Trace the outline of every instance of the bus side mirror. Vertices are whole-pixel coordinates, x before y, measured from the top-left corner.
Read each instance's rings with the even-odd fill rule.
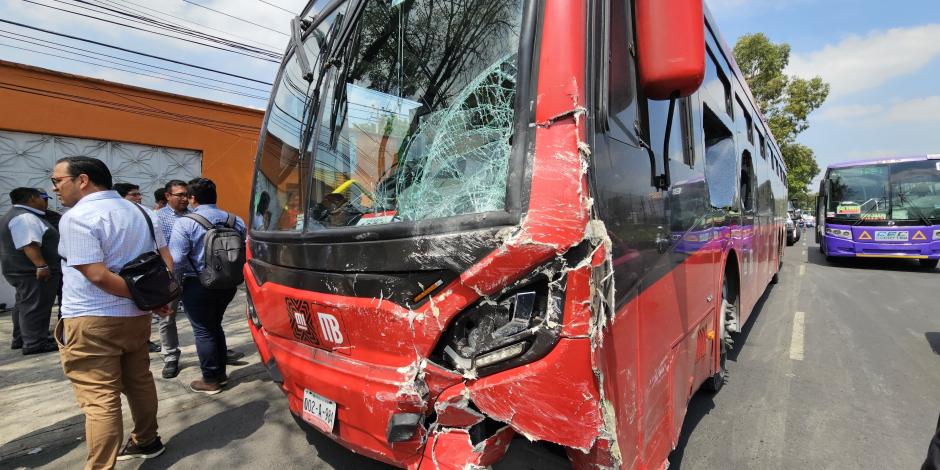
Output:
[[[703,81],[705,72],[705,41],[703,0],[636,0],[636,27],[640,82],[647,97],[656,100],[665,100],[675,96],[686,97],[695,92]]]

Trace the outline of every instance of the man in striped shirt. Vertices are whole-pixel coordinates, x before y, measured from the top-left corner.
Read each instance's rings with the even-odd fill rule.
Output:
[[[167,204],[156,212],[159,220],[165,242],[168,244],[173,227],[177,219],[189,213],[189,195],[186,182],[179,180],[170,180],[164,187],[164,193]],[[161,338],[164,367],[162,371],[162,377],[167,379],[175,377],[179,374],[179,364],[180,352],[176,316],[180,301],[176,300],[170,306],[170,314],[160,319],[159,324],[159,330]]]

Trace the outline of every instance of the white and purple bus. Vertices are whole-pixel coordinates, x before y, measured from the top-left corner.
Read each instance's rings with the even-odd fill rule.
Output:
[[[830,260],[840,257],[899,258],[917,259],[922,266],[932,268],[937,266],[940,259],[940,155],[924,155],[911,157],[889,158],[842,163],[829,166],[821,183],[817,204],[817,219],[816,239],[823,254]]]

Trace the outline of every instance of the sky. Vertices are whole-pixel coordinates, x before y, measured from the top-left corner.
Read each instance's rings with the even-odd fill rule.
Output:
[[[810,128],[798,137],[798,141],[813,149],[822,171],[828,164],[876,157],[940,153],[940,0],[709,0],[708,4],[728,44],[732,46],[744,34],[762,32],[774,43],[788,43],[792,48],[787,74],[807,78],[820,77],[832,87],[825,104],[810,116]]]
[[[832,86],[829,98],[810,118],[810,128],[797,139],[814,150],[821,168],[831,163],[880,156],[940,153],[940,0],[706,0],[729,46],[744,34],[762,32],[775,43],[786,42],[793,48],[786,73],[807,78],[819,76]],[[0,18],[193,64],[269,83],[273,81],[278,67],[276,63],[196,45],[56,10],[51,7],[89,14],[93,5],[138,10],[154,18],[180,23],[199,30],[280,53],[285,49],[292,12],[299,12],[306,0],[0,0]],[[270,85],[192,69],[0,22],[0,59],[257,108],[264,108]],[[102,66],[119,66],[99,60],[127,63],[102,53],[229,82],[215,85],[236,93],[177,83]],[[61,47],[49,41],[87,49],[86,58],[47,47]],[[169,74],[179,79],[206,82],[206,78],[185,76],[136,64],[153,74]],[[79,59],[96,65],[41,54],[36,51]],[[27,51],[7,46],[33,49]]]

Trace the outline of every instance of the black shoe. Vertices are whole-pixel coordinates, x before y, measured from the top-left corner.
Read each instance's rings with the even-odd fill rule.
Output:
[[[22,349],[23,345],[23,344],[22,340],[13,340],[11,343],[11,349],[14,350]]]
[[[122,461],[137,458],[148,459],[159,456],[161,454],[165,451],[165,447],[162,443],[160,437],[158,436],[150,443],[144,446],[139,446],[133,442],[133,440],[129,438],[118,454],[116,461]]]
[[[161,346],[151,341],[148,341],[148,346],[149,352],[154,353],[160,352],[161,350]]]
[[[44,342],[40,344],[41,345],[25,348],[27,347],[22,348],[22,355],[31,355],[58,351],[58,346],[53,342]]]
[[[165,362],[164,366],[162,370],[162,377],[165,379],[170,379],[176,377],[179,373],[179,360]]]
[[[244,353],[228,349],[226,356],[226,365],[236,365],[238,361],[246,355]]]

